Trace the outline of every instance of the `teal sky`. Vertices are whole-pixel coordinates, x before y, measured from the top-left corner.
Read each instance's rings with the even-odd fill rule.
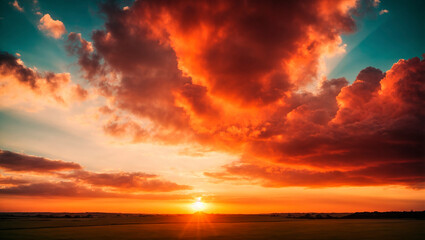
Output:
[[[343,42],[347,44],[347,53],[327,78],[346,77],[351,83],[355,78],[359,71],[369,66],[375,67],[385,71],[389,70],[394,63],[401,59],[409,59],[413,57],[420,57],[425,51],[425,1],[416,0],[404,1],[387,1],[383,0],[380,4],[378,9],[374,12],[362,17],[356,17],[358,31],[348,35],[342,35]],[[385,9],[389,12],[379,16],[379,11]]]

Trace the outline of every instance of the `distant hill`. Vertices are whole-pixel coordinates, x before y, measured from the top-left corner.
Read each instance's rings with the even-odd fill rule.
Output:
[[[344,214],[343,216],[339,216],[335,214],[319,213],[294,214],[289,214],[286,216],[287,218],[306,219],[425,219],[425,211],[402,211],[380,212],[374,211],[376,212],[359,212],[348,214]]]
[[[425,219],[425,211],[410,211],[398,212],[395,211],[391,212],[358,212],[342,217],[344,219]]]

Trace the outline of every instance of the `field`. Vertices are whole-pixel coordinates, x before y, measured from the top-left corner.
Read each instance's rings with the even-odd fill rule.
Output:
[[[94,214],[89,215],[53,216],[0,216],[0,239],[4,240],[11,239],[41,239],[45,240],[54,239],[120,239],[124,240],[129,239],[357,239],[422,239],[425,234],[425,221],[410,219],[293,219],[282,216],[264,215],[215,215],[211,214],[175,215]]]

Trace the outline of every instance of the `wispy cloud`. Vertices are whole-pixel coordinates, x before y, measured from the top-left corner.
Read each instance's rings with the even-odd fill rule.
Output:
[[[0,194],[22,195],[33,196],[62,196],[77,197],[81,196],[86,197],[139,197],[133,194],[138,194],[142,192],[169,192],[193,189],[187,185],[180,185],[173,182],[162,179],[157,175],[140,172],[113,172],[101,173],[84,170],[80,164],[58,160],[52,160],[47,158],[15,153],[10,151],[0,150],[0,168],[11,176],[4,176],[0,175],[0,184],[4,186],[0,190]],[[17,173],[30,177],[34,174],[46,177],[42,180],[26,180],[19,177],[12,177]]]
[[[16,0],[15,0],[11,3],[14,8],[21,12],[24,12],[24,9],[20,6],[18,1]]]
[[[71,162],[66,162],[58,160],[53,160],[41,157],[34,156],[21,154],[16,153],[8,151],[0,150],[0,168],[10,171],[36,172],[47,173],[47,172],[67,170],[79,169],[83,168],[79,164]]]
[[[384,9],[380,11],[379,14],[380,15],[382,15],[388,13],[389,11],[385,9]]]

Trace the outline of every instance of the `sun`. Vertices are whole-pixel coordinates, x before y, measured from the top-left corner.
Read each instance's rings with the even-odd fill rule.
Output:
[[[200,197],[199,196],[196,200],[196,202],[192,203],[191,208],[192,206],[192,209],[196,212],[200,212],[205,210],[206,208],[206,204],[201,201],[203,199]]]

